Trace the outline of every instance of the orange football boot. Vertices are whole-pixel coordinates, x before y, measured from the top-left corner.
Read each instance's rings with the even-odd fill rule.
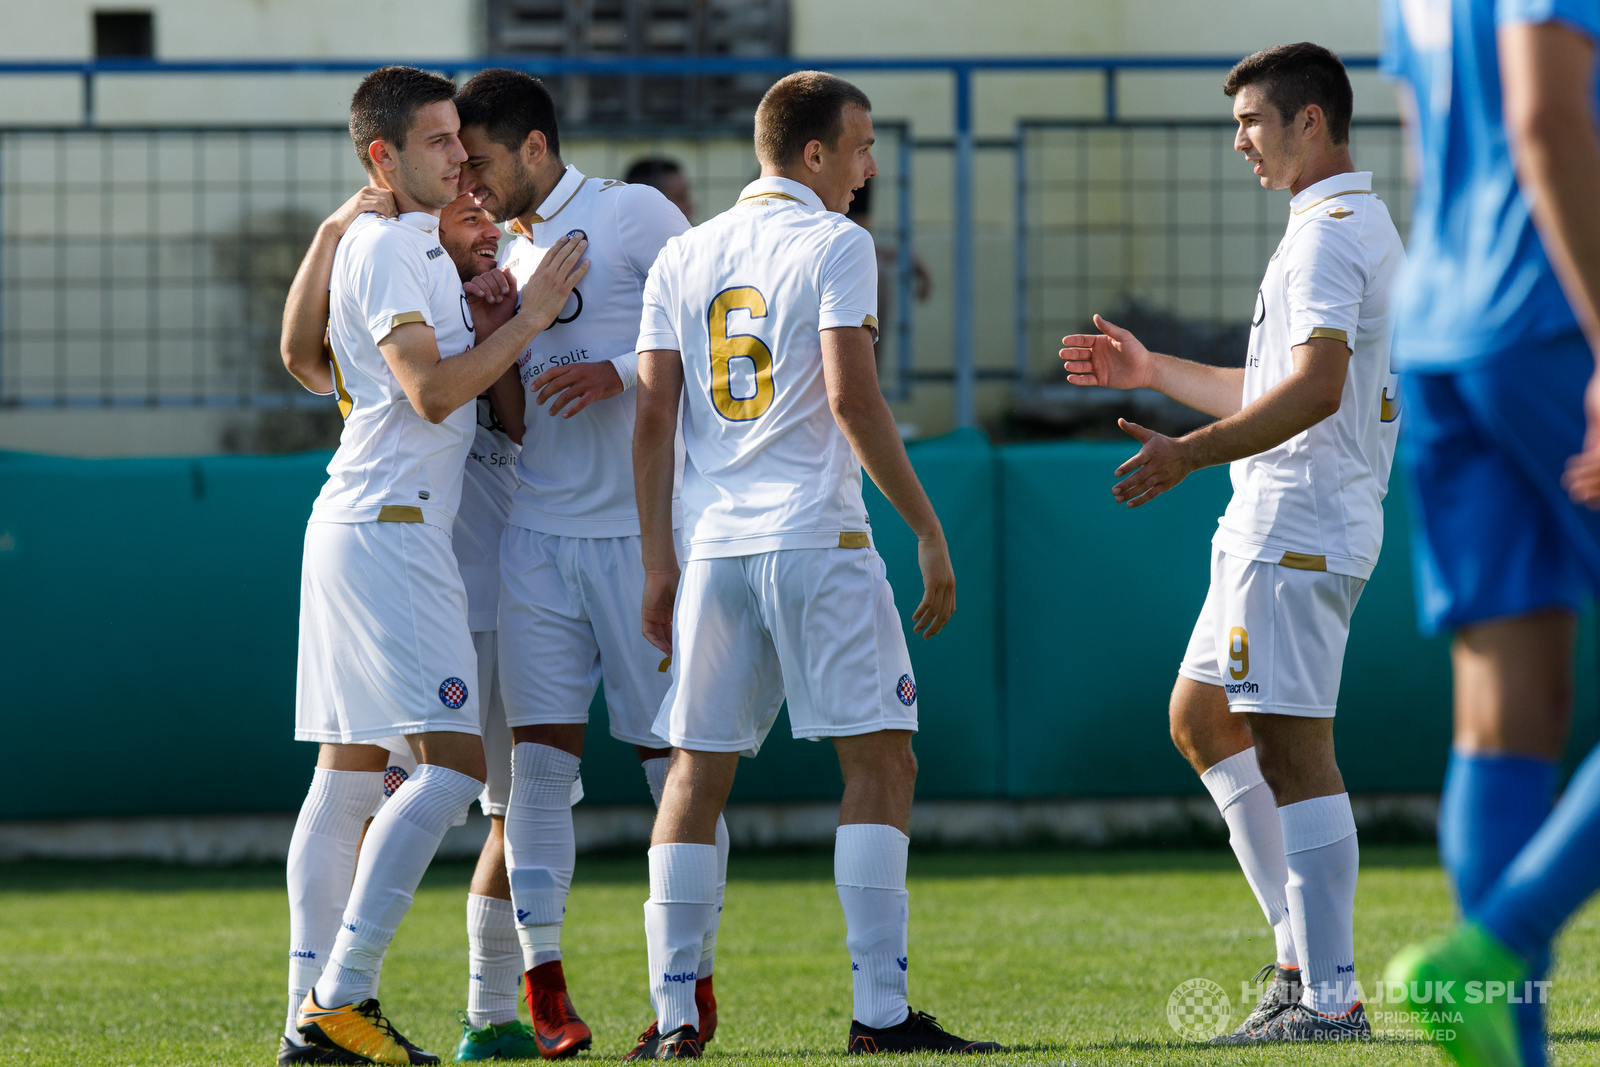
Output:
[[[570,1057],[592,1046],[592,1031],[578,1015],[568,993],[560,960],[540,965],[524,973],[524,989],[540,1054],[544,1059],[557,1059]]]
[[[717,1028],[718,1021],[716,1000],[713,988],[713,975],[709,975],[696,980],[694,998],[699,1018],[699,1042],[703,1046],[711,1041]]]

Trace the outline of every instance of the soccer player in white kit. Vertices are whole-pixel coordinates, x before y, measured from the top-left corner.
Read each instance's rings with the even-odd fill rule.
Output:
[[[1117,470],[1116,500],[1140,507],[1202,467],[1230,462],[1234,494],[1213,539],[1211,584],[1171,696],[1172,739],[1201,776],[1229,826],[1230,842],[1276,936],[1275,975],[1254,1011],[1224,1043],[1337,1040],[1371,1038],[1355,977],[1352,920],[1358,865],[1356,827],[1334,755],[1332,727],[1351,615],[1379,555],[1383,508],[1398,427],[1399,393],[1389,365],[1390,292],[1404,257],[1401,241],[1366,172],[1356,172],[1347,146],[1353,94],[1339,58],[1313,43],[1268,48],[1241,61],[1223,83],[1239,126],[1234,147],[1246,155],[1265,188],[1291,190],[1290,219],[1256,298],[1245,368],[1216,368],[1148,352],[1131,333],[1095,317],[1102,334],[1066,336],[1061,356],[1074,384],[1154,388],[1219,420],[1175,440],[1127,422],[1120,423],[1143,447]]]
[[[612,737],[636,746],[654,797],[665,778],[667,751],[650,728],[670,681],[660,655],[638,631],[637,611],[644,581],[632,471],[634,351],[646,274],[666,240],[690,228],[682,213],[654,188],[589,177],[561,161],[555,105],[540,81],[522,72],[492,68],[470,79],[457,98],[469,157],[462,186],[514,234],[502,253],[502,265],[520,283],[569,232],[585,234],[591,270],[551,328],[540,334],[517,359],[526,407],[519,483],[502,543],[500,604],[501,686],[514,739],[513,786],[505,829],[511,888],[525,970],[524,989],[542,1054],[555,1059],[589,1047],[593,1037],[568,996],[559,935],[575,862],[569,784],[577,777],[590,704],[602,676]],[[707,931],[694,986],[706,1012],[713,1013],[714,929]],[[726,830],[721,831],[720,870],[726,871]]]
[[[659,1023],[629,1058],[698,1058],[700,1017],[691,992],[702,938],[718,907],[716,827],[741,755],[755,755],[786,697],[794,736],[833,739],[845,782],[835,856],[837,890],[846,916],[855,1001],[848,1051],[989,1051],[999,1046],[959,1039],[907,1005],[907,834],[915,776],[916,689],[898,613],[871,535],[861,493],[862,465],[917,535],[925,593],[912,618],[925,637],[939,632],[955,608],[954,577],[940,524],[910,464],[875,374],[876,260],[871,236],[842,215],[853,194],[874,172],[870,103],[854,85],[822,72],[800,72],[778,81],[757,110],[755,144],[762,171],[731,210],[667,243],[649,274],[637,347],[641,356],[634,461],[646,576],[642,613],[644,634],[672,661],[672,682],[653,729],[675,748],[653,832],[646,920],[650,990]],[[685,448],[681,579],[674,509],[675,448],[681,401]]]
[[[492,821],[468,895],[469,974],[467,1018],[457,1060],[538,1057],[536,1035],[517,1020],[516,1005],[521,967],[503,855],[503,824],[509,790],[511,739],[498,689],[495,633],[499,590],[499,544],[513,497],[517,443],[485,393],[477,399],[477,427],[464,471],[461,502],[452,533],[452,548],[462,574],[477,665],[480,716],[488,776],[479,804]],[[279,1063],[318,1062],[333,1054],[302,1042],[295,1026],[299,1004],[319,976],[345,906],[355,863],[354,847],[333,863],[317,862],[343,850],[322,824],[331,817],[325,806],[349,799],[352,830],[417,768],[406,739],[391,736],[375,743],[391,753],[385,771],[320,771],[296,826],[287,869],[291,909],[289,1014],[279,1053]],[[369,185],[325,221],[295,276],[286,304],[282,346],[286,365],[298,376],[328,387],[325,395],[333,395],[332,363],[325,343],[329,287],[337,241],[360,213],[395,216],[393,194]],[[440,213],[439,240],[464,283],[477,278],[473,290],[491,283],[497,293],[509,291],[509,281],[496,268],[500,231],[470,196],[460,196]],[[497,322],[482,313],[473,320],[478,339],[488,336]],[[495,385],[520,394],[514,370]]]
[[[361,214],[337,243],[331,283],[329,330],[332,381],[346,425],[308,526],[303,570],[296,738],[322,743],[319,769],[371,771],[375,739],[406,735],[421,766],[374,818],[355,868],[354,885],[326,965],[300,1008],[297,1028],[307,1041],[334,1054],[387,1062],[439,1062],[407,1041],[384,1019],[374,993],[384,953],[446,828],[482,790],[485,771],[475,690],[477,659],[468,628],[466,595],[450,543],[475,421],[475,398],[505,373],[517,354],[556,314],[583,273],[582,241],[566,242],[523,293],[522,308],[481,345],[474,346],[473,313],[452,261],[437,241],[438,211],[457,197],[462,151],[451,81],[413,68],[387,67],[365,78],[351,102],[351,130],[356,152],[377,186],[394,195],[398,218]],[[341,857],[352,818],[332,822]]]

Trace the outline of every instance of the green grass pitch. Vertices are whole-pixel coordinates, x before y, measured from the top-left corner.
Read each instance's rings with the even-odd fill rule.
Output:
[[[1166,1023],[1167,996],[1178,983],[1200,976],[1223,986],[1241,1018],[1240,983],[1271,957],[1273,943],[1229,852],[1223,851],[912,853],[911,1002],[964,1036],[998,1039],[1017,1050],[992,1062],[1010,1064],[1444,1063],[1435,1050],[1395,1035],[1363,1048],[1229,1050],[1184,1043]],[[39,1065],[270,1064],[283,1012],[287,918],[281,870],[264,868],[197,870],[152,865],[0,864],[0,1063]],[[849,970],[828,853],[734,855],[717,960],[721,1027],[706,1056],[748,1065],[838,1058],[850,1016]],[[595,1049],[580,1060],[617,1060],[651,1017],[645,988],[641,903],[647,893],[644,857],[580,858],[563,945],[575,1003],[596,1032]],[[405,1034],[449,1059],[459,1034],[454,1012],[465,1006],[464,894],[470,867],[439,863],[430,872],[391,951],[382,984],[382,1003]],[[1452,919],[1448,894],[1431,849],[1375,846],[1364,849],[1356,927],[1359,975],[1370,982],[1399,945],[1444,930]],[[1565,933],[1551,1004],[1554,1064],[1600,1063],[1600,910],[1590,908]]]

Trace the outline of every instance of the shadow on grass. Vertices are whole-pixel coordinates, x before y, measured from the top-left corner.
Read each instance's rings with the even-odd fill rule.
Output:
[[[1238,868],[1228,850],[1024,850],[996,851],[912,849],[908,874],[913,879],[964,879],[1233,872]],[[148,892],[155,893],[284,890],[284,871],[281,865],[244,865],[221,867],[192,867],[145,862],[26,861],[0,864],[0,894],[87,891]],[[737,882],[833,882],[833,860],[830,848],[788,851],[735,852],[730,859],[729,878]],[[629,854],[614,853],[579,856],[574,880],[578,884],[639,886],[647,881],[647,857],[642,850]],[[1362,868],[1369,870],[1437,867],[1436,850],[1423,846],[1375,846],[1362,849]],[[423,883],[425,887],[467,886],[475,864],[469,861],[434,862]]]

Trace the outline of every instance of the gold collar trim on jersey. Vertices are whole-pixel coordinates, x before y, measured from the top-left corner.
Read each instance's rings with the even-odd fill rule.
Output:
[[[1329,195],[1318,199],[1298,209],[1292,209],[1292,214],[1298,215],[1330,200],[1340,197],[1352,195],[1375,195],[1371,189],[1353,189]]]
[[[532,215],[533,224],[540,224],[550,221],[566,207],[590,179],[589,177],[584,177],[570,195],[548,216],[537,214]],[[520,220],[513,220],[508,228],[512,232],[521,236],[530,236],[527,228],[523,226]]]
[[[778,199],[791,201],[804,204],[806,202],[800,198],[783,192],[772,191],[770,192],[761,192],[744,196],[737,201],[735,205],[750,201],[768,199]]]

